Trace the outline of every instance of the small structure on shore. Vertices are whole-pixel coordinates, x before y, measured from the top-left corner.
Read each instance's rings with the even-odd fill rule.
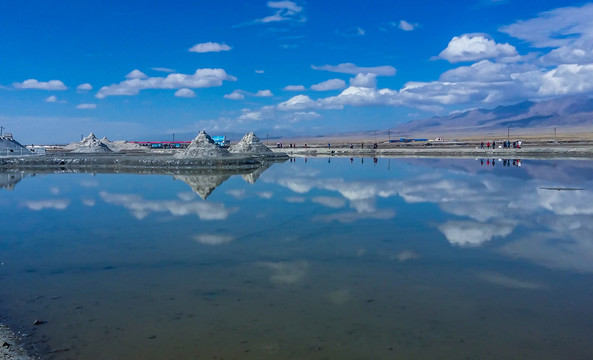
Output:
[[[180,159],[197,158],[213,158],[230,157],[230,152],[216,144],[210,136],[204,131],[200,131],[196,138],[192,140],[190,144],[186,149],[180,150],[174,154],[174,158]]]
[[[88,136],[84,138],[79,142],[74,142],[67,145],[64,149],[74,153],[109,153],[113,152],[107,145],[103,143],[91,132]]]

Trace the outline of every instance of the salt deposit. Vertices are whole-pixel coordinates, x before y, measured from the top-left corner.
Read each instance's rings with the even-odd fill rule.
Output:
[[[245,153],[258,154],[263,153],[267,155],[269,153],[273,153],[267,146],[260,142],[259,138],[252,132],[248,132],[250,133],[245,134],[243,138],[236,144],[231,146],[228,152],[235,153]]]
[[[191,187],[194,192],[200,196],[204,200],[221,184],[228,179],[232,175],[228,174],[207,174],[203,175],[178,175],[174,176],[174,179],[183,181],[184,182]]]
[[[215,158],[226,157],[230,156],[230,152],[216,144],[213,140],[205,131],[201,131],[196,138],[192,140],[189,146],[185,149],[179,151],[173,156],[178,159],[201,158]]]
[[[0,139],[0,156],[13,155],[28,155],[32,153],[22,145],[11,137],[1,136]]]
[[[91,132],[90,134],[79,142],[74,142],[67,145],[64,149],[74,153],[111,153],[112,151],[108,146],[103,143]]]
[[[270,167],[271,167],[273,163],[271,162],[264,162],[260,167],[256,169],[252,172],[251,173],[242,175],[242,178],[247,182],[251,184],[254,184],[264,171],[265,171]]]
[[[101,143],[105,144],[108,148],[114,152],[137,151],[147,151],[147,149],[136,143],[129,143],[131,142],[121,140],[117,141],[112,141],[105,137],[100,140]]]

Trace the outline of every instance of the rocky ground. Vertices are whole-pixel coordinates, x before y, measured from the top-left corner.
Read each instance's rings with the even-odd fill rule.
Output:
[[[4,325],[0,324],[0,344],[3,344],[0,348],[0,359],[7,360],[30,360],[35,358],[30,356],[27,352],[20,344],[20,340],[14,332]]]

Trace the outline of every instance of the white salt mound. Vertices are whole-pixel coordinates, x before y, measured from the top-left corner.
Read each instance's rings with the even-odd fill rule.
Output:
[[[99,141],[104,144],[111,150],[115,152],[128,151],[145,151],[147,149],[136,143],[131,143],[127,141],[122,140],[110,141],[108,138],[104,137]]]
[[[245,134],[241,141],[236,144],[231,146],[229,150],[232,153],[274,153],[267,146],[260,142],[259,138],[252,132],[248,132],[250,133]]]
[[[185,149],[178,151],[173,157],[181,159],[194,158],[217,158],[230,156],[230,153],[225,149],[216,144],[212,139],[205,131],[201,131],[196,138],[192,140],[189,146]]]
[[[13,155],[30,154],[30,151],[18,142],[13,139],[2,136],[0,139],[0,156]]]
[[[78,142],[71,143],[65,147],[66,150],[70,150],[74,153],[111,153],[112,151],[108,146],[101,142],[101,140],[97,139],[95,135],[91,132],[88,136],[83,139],[82,141]]]

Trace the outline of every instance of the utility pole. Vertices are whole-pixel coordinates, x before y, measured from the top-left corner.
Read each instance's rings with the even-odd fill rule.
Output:
[[[0,136],[2,136],[3,132],[4,129],[6,129],[2,126],[0,126]]]
[[[391,140],[390,133],[390,129],[388,129],[388,133],[389,141]]]
[[[268,133],[266,133],[266,146],[269,145],[268,140]]]
[[[510,141],[510,127],[508,127],[507,130],[507,141]]]
[[[557,130],[555,126],[554,130],[555,136],[554,135],[555,141],[556,143],[557,141]]]
[[[175,135],[173,132],[172,137],[172,142],[176,141],[175,140]]]

